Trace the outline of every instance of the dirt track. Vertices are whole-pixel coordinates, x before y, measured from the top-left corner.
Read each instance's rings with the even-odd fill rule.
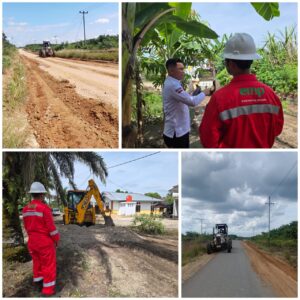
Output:
[[[28,97],[26,108],[29,123],[35,137],[40,147],[45,148],[118,148],[118,110],[117,106],[118,96],[118,69],[116,65],[108,64],[103,66],[100,64],[65,60],[58,58],[50,58],[42,59],[33,54],[20,50],[21,55],[26,68],[28,92]]]
[[[297,297],[297,271],[290,266],[286,263],[273,256],[271,256],[265,252],[259,249],[251,243],[243,243],[251,262],[251,264],[254,269],[264,281],[271,285],[278,295],[280,297]]]
[[[61,240],[57,252],[57,286],[58,292],[56,297],[178,297],[178,241],[176,235],[151,238],[147,236],[142,236],[127,228],[121,227],[106,227],[100,224],[89,227],[82,227],[75,225],[64,226],[60,221],[57,227],[61,235]],[[9,266],[4,265],[3,280],[3,293],[5,297],[39,297],[40,293],[32,290],[31,283],[32,277],[31,262]]]

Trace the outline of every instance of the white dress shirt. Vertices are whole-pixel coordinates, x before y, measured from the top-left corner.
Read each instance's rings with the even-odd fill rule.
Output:
[[[189,110],[188,106],[196,106],[202,102],[205,98],[205,94],[201,93],[196,96],[192,96],[185,91],[182,86],[180,81],[168,75],[165,81],[162,92],[163,100],[163,108],[165,120],[164,125],[164,130],[163,132],[165,136],[172,138],[174,137],[174,133],[176,133],[176,137],[180,137],[184,135],[190,131],[190,119]]]

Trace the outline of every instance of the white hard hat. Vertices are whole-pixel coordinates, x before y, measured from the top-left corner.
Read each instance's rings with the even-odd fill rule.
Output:
[[[43,184],[39,182],[33,182],[31,185],[29,193],[34,194],[42,194],[47,193],[47,192]]]
[[[243,60],[254,60],[261,59],[260,55],[256,53],[256,49],[255,44],[253,39],[249,34],[245,33],[237,33],[229,39],[226,44],[224,49],[223,56],[223,57],[228,59]]]

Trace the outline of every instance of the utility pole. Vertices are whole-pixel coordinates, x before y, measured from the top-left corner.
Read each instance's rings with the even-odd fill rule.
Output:
[[[268,231],[269,229],[268,236],[268,243],[270,248],[270,211],[271,205],[274,205],[275,203],[276,202],[271,202],[271,198],[269,195],[269,201],[266,203],[265,204],[269,206],[269,218],[268,223],[269,221],[268,226]]]
[[[202,236],[202,222],[205,220],[207,220],[202,218],[200,219],[199,219],[201,223],[201,229],[200,233]]]
[[[88,11],[79,11],[79,13],[83,14],[83,19],[84,33],[84,44],[86,42],[86,38],[85,25],[85,14],[88,14]]]
[[[54,38],[57,46],[57,36],[55,34]]]

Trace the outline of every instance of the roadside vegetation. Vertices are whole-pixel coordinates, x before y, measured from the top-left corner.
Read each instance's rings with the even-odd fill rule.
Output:
[[[136,229],[141,233],[152,234],[156,235],[157,234],[164,234],[165,232],[165,227],[161,221],[160,220],[160,216],[151,215],[141,214],[139,215],[135,215],[133,222],[132,222],[135,229]]]
[[[298,233],[297,232],[298,223],[299,222],[295,221],[287,225],[284,225],[276,229],[270,230],[270,244],[269,246],[268,233],[264,232],[261,234],[254,237],[249,240],[256,244],[260,248],[267,251],[272,253],[287,261],[289,264],[295,268],[297,268],[297,237]]]
[[[92,50],[72,49],[67,49],[61,50],[55,53],[56,57],[66,58],[70,58],[84,60],[103,61],[114,62],[118,62],[118,49],[113,48],[115,49],[101,50]]]
[[[113,36],[109,35],[100,35],[98,38],[85,40],[87,41],[85,42],[82,41],[71,43],[66,42],[58,44],[52,44],[52,48],[53,48],[57,57],[68,58],[72,58],[84,60],[97,60],[113,62],[118,62],[118,35]],[[30,44],[25,46],[25,50],[27,50],[38,54],[39,50],[42,46],[42,44]]]
[[[27,124],[21,112],[26,98],[26,77],[25,70],[17,51],[16,47],[9,42],[4,32],[2,36],[3,50],[3,54],[2,58],[3,66],[2,70],[3,78],[3,146],[6,148],[24,147],[27,136]]]
[[[206,248],[207,242],[211,239],[211,235],[205,234],[200,234],[196,232],[186,232],[188,233],[182,235],[182,266],[183,266],[190,262],[197,257],[206,253]]]

